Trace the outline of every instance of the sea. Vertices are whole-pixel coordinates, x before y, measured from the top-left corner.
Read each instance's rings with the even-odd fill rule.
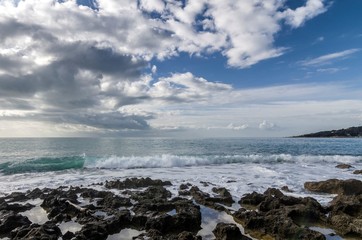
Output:
[[[305,181],[320,181],[333,178],[344,179],[362,179],[362,175],[353,174],[353,170],[362,169],[362,138],[242,138],[188,139],[166,138],[11,138],[7,139],[3,138],[0,142],[0,197],[15,191],[22,192],[36,188],[56,188],[60,186],[90,186],[94,184],[116,179],[124,179],[130,177],[150,177],[154,179],[170,180],[174,185],[168,188],[176,196],[180,183],[190,183],[200,187],[203,191],[210,192],[213,186],[226,187],[237,201],[242,195],[253,191],[262,192],[271,187],[280,188],[287,185],[291,191],[290,195],[315,197],[321,204],[327,204],[335,196],[328,194],[316,194],[306,191],[303,186]],[[340,163],[349,164],[353,167],[345,170],[334,167]]]

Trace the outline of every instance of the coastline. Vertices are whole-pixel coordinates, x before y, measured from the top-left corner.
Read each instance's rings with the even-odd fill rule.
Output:
[[[23,239],[38,237],[47,237],[51,239],[164,239],[339,239],[346,237],[357,239],[362,236],[361,216],[362,208],[362,182],[358,180],[330,180],[303,184],[306,189],[321,194],[337,194],[327,206],[323,206],[311,197],[294,197],[290,189],[286,186],[281,189],[269,187],[264,193],[251,192],[240,196],[232,196],[226,187],[217,187],[211,182],[201,182],[205,186],[212,186],[212,192],[205,192],[198,187],[186,182],[177,186],[178,192],[175,196],[167,188],[174,186],[172,182],[146,178],[127,178],[103,182],[86,186],[61,186],[55,189],[33,189],[26,192],[14,192],[0,199],[1,207],[0,238]],[[342,169],[349,166],[336,166]],[[355,213],[350,212],[351,207]]]

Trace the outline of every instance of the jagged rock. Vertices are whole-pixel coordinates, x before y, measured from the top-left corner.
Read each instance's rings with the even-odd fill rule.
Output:
[[[45,224],[41,225],[37,224],[33,224],[27,228],[23,228],[12,237],[14,239],[40,239],[57,240],[62,236],[61,231],[53,222],[46,222]]]
[[[223,187],[218,187],[220,188],[213,187],[212,190],[213,192],[218,194],[218,197],[220,197],[221,202],[227,205],[230,205],[234,203],[234,201],[230,193],[227,189]]]
[[[309,198],[297,198],[285,195],[279,190],[274,188],[270,188],[262,194],[254,193],[245,195],[240,201],[245,204],[253,205],[257,207],[257,211],[248,211],[242,208],[233,214],[234,218],[243,224],[247,231],[257,231],[262,234],[261,238],[264,234],[273,236],[277,239],[324,239],[324,235],[303,227],[300,225],[315,223],[325,222],[325,210],[315,199]]]
[[[357,175],[358,174],[362,174],[362,170],[356,170],[352,173]]]
[[[29,198],[24,194],[26,193],[18,192],[14,192],[8,195],[4,198],[5,200],[6,198],[7,202],[21,202],[29,200]]]
[[[330,212],[327,219],[328,223],[339,232],[344,235],[356,235],[362,238],[362,194],[358,195],[354,195],[350,196],[340,195],[334,198],[330,206]]]
[[[105,220],[106,229],[109,235],[110,234],[114,234],[119,232],[123,229],[131,226],[131,218],[132,220],[131,214],[129,210],[123,209],[125,210],[117,211],[116,213],[116,210],[114,214],[112,217]]]
[[[97,201],[97,205],[102,205],[103,207],[112,209],[121,207],[122,206],[130,206],[132,205],[129,198],[125,198],[118,196],[111,192],[107,192],[101,199]]]
[[[258,193],[254,191],[254,192],[246,194],[242,197],[238,203],[241,205],[243,204],[256,206],[260,204],[260,203],[264,201],[267,196],[266,196],[263,194]]]
[[[114,181],[106,181],[105,186],[107,188],[121,189],[120,190],[126,189],[141,188],[153,186],[168,186],[172,185],[170,181],[163,181],[158,179],[154,180],[150,178],[128,178],[123,181],[118,180]]]
[[[235,225],[237,224],[225,223],[218,223],[213,231],[214,234],[216,238],[216,240],[250,240],[252,239],[243,235],[242,236],[240,229]]]
[[[355,195],[362,194],[362,181],[361,181],[354,179],[343,180],[333,179],[329,179],[329,180],[317,182],[307,182],[304,184],[304,188],[310,191],[334,194],[349,195]]]
[[[13,212],[7,212],[1,211],[0,214],[0,237],[3,236],[9,236],[10,232],[18,227],[25,226],[29,226],[31,223],[31,221],[26,217],[19,214],[17,214]]]
[[[105,224],[101,222],[89,222],[84,226],[83,226],[81,230],[76,234],[76,239],[92,240],[103,240],[107,239],[108,235],[109,235]]]
[[[230,197],[221,196],[211,197],[210,194],[201,191],[198,187],[194,186],[189,191],[190,193],[197,203],[204,205],[219,211],[223,211],[227,209],[226,208],[219,204],[228,205],[228,206],[233,202],[232,197],[230,200],[231,194]],[[222,190],[223,194],[227,194],[226,192]]]
[[[145,226],[146,230],[155,229],[163,234],[178,234],[184,231],[197,232],[201,227],[201,216],[200,207],[195,205],[191,201],[184,199],[176,199],[169,202],[161,202],[150,204],[150,202],[146,203],[137,204],[134,210],[136,214],[146,214],[148,217]],[[164,212],[175,209],[175,214],[172,216]],[[148,209],[143,209],[146,207]],[[142,212],[139,210],[142,209]]]
[[[179,187],[180,190],[185,190],[190,188],[191,184],[181,184]]]
[[[280,188],[282,189],[280,190],[284,190],[282,191],[291,193],[294,191],[290,190],[288,186],[284,186]]]
[[[131,198],[138,201],[147,200],[147,199],[158,200],[166,199],[171,197],[172,193],[164,188],[165,187],[159,186],[149,186],[145,191],[141,192],[134,193],[130,192]]]
[[[67,231],[62,237],[63,240],[70,240],[74,238],[75,236],[75,234],[73,232]]]
[[[36,206],[33,205],[28,203],[27,203],[24,205],[16,203],[14,204],[9,204],[6,202],[4,202],[0,204],[0,211],[12,211],[17,213],[26,211],[31,209]]]

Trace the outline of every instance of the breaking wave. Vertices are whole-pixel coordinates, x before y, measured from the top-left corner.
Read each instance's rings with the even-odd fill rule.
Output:
[[[11,162],[7,162],[0,164],[0,173],[7,175],[20,173],[35,172],[61,171],[73,169],[123,169],[146,168],[164,168],[179,167],[202,166],[211,165],[234,164],[238,163],[243,164],[251,163],[258,164],[273,164],[300,163],[304,164],[343,163],[353,164],[362,162],[362,156],[334,155],[299,155],[295,156],[288,154],[280,154],[264,155],[260,154],[240,155],[200,155],[188,156],[164,154],[163,155],[145,156],[115,156],[101,157],[75,156],[48,158],[50,157],[30,159],[23,161]]]

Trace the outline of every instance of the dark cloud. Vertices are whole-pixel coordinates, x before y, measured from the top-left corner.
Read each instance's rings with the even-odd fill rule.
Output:
[[[98,128],[113,130],[129,129],[132,130],[142,130],[149,129],[150,127],[146,120],[150,119],[150,117],[141,116],[133,115],[129,116],[116,112],[109,112],[111,113],[95,114],[76,114],[65,116],[64,115],[62,121],[69,123],[81,124]]]
[[[26,100],[13,98],[9,98],[7,99],[0,99],[0,105],[2,109],[7,109],[14,110],[12,109],[23,110],[34,110],[35,108],[31,102]]]

